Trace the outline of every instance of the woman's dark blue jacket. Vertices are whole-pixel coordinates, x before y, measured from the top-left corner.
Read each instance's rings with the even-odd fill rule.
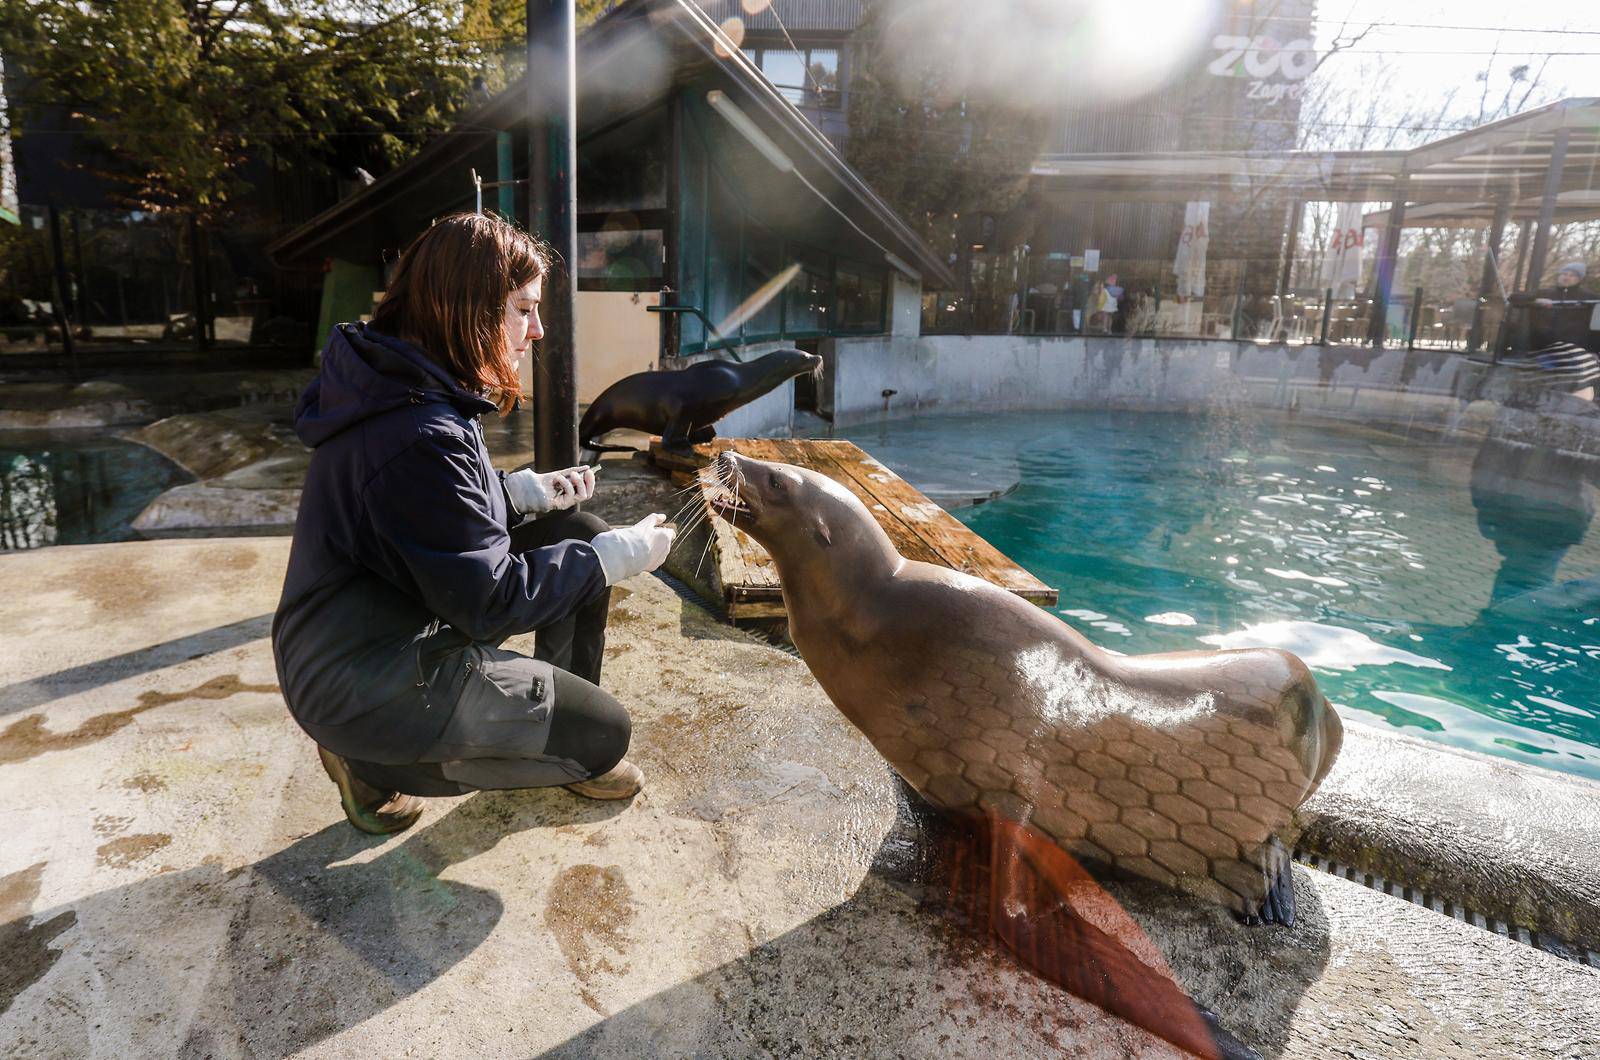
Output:
[[[454,704],[448,697],[430,697],[419,684],[431,653],[441,645],[492,642],[557,621],[605,590],[604,574],[592,545],[575,540],[521,554],[510,552],[508,530],[513,521],[501,474],[492,468],[478,418],[496,406],[462,388],[417,347],[361,324],[340,324],[330,334],[319,373],[297,404],[295,432],[313,451],[298,512],[284,590],[273,625],[273,644],[280,681],[291,712],[313,739],[339,754],[380,763],[413,763],[441,734]]]

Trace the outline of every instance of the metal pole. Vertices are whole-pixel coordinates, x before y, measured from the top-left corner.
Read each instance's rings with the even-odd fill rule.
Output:
[[[497,183],[497,212],[504,218],[511,221],[516,221],[514,157],[512,134],[506,130],[496,133]]]
[[[1397,182],[1395,197],[1391,204],[1388,226],[1385,230],[1376,266],[1374,281],[1374,294],[1368,325],[1369,342],[1374,349],[1383,349],[1386,332],[1387,311],[1392,289],[1400,239],[1404,225],[1408,178],[1403,172]]]
[[[198,353],[206,349],[206,284],[204,254],[201,245],[201,236],[197,219],[191,214],[188,225],[190,240],[193,317],[194,323],[194,348]]]
[[[1562,176],[1570,135],[1569,129],[1561,129],[1554,137],[1538,220],[1534,235],[1528,274],[1527,289],[1536,290],[1541,283],[1549,250],[1550,230],[1554,217],[1554,211],[1562,180]]]
[[[1297,199],[1293,204],[1287,234],[1284,254],[1277,292],[1281,304],[1291,285],[1292,273],[1298,248],[1298,237],[1303,221],[1304,202]]]
[[[73,315],[70,299],[71,287],[65,263],[59,208],[54,204],[50,204],[48,210],[54,266],[54,304],[55,314],[63,336],[63,349],[71,363],[74,376],[81,377],[73,331]]]
[[[544,285],[545,333],[534,368],[535,466],[542,470],[560,469],[578,462],[575,345],[577,243],[576,158],[576,57],[574,0],[526,0],[530,221],[532,228],[550,244],[557,265]]]
[[[1320,330],[1319,345],[1326,347],[1328,343],[1331,318],[1333,307],[1333,287],[1325,288],[1323,302],[1323,312]]]
[[[1525,221],[1519,224],[1519,234],[1516,246],[1516,263],[1512,278],[1511,291],[1519,291],[1526,288],[1523,279],[1527,256],[1530,231],[1530,225]]]
[[[680,266],[682,221],[680,209],[683,158],[682,95],[675,93],[668,104],[668,135],[666,177],[666,219],[663,228],[662,288],[660,306],[676,305],[675,291],[681,286]],[[657,368],[665,370],[678,355],[681,335],[678,314],[664,312],[661,316],[661,346]],[[786,300],[787,294],[779,294],[780,300]]]
[[[1419,286],[1413,290],[1409,324],[1407,350],[1414,350],[1420,325],[1420,313],[1423,296],[1423,288]]]
[[[1484,306],[1498,285],[1498,254],[1510,213],[1511,205],[1510,195],[1502,195],[1498,200],[1488,236],[1479,294],[1467,340],[1467,353],[1479,351],[1483,341],[1484,317]]]
[[[74,211],[69,217],[73,245],[74,269],[76,284],[74,303],[84,324],[89,327],[89,308],[93,302],[88,289],[87,278],[81,234],[80,215],[78,211]]]

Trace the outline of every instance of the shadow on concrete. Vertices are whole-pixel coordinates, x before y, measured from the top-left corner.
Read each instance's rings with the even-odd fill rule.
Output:
[[[26,915],[0,928],[8,951],[37,955],[29,975],[7,983],[9,1001],[43,977],[64,954],[46,944],[73,923],[89,932],[97,983],[97,1011],[137,1016],[155,1025],[185,1018],[189,1027],[176,1055],[194,1058],[223,1055],[289,1056],[378,1015],[439,977],[474,951],[492,931],[505,912],[501,897],[493,890],[438,878],[451,866],[486,852],[508,835],[530,829],[596,822],[619,813],[625,804],[584,801],[558,789],[479,793],[367,862],[347,863],[386,841],[358,833],[341,820],[252,864],[227,871],[217,864],[155,877],[90,896],[67,909],[42,910],[32,928]]]
[[[939,849],[960,833],[902,786],[899,820],[883,842],[861,887],[849,899],[737,959],[612,1015],[542,1055],[547,1058],[652,1055],[969,1055],[992,1051],[999,1055],[1036,1045],[1059,1055],[1133,1055],[1142,1037],[1117,1020],[1061,1003],[1057,990],[1018,966],[1015,956],[950,912],[948,866]],[[1297,879],[1298,924],[1295,928],[1246,928],[1220,908],[1207,907],[1142,881],[1115,881],[1106,885],[1153,938],[1178,981],[1197,1003],[1215,1012],[1224,1028],[1266,1057],[1284,1055],[1295,1010],[1307,988],[1321,977],[1331,950],[1328,922],[1315,889]]]
[[[21,712],[67,696],[76,694],[137,675],[156,671],[182,662],[229,649],[270,636],[272,614],[263,614],[154,645],[0,687],[0,716]]]

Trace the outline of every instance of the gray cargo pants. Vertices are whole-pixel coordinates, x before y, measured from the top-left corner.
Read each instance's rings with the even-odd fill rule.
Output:
[[[609,590],[560,621],[536,631],[533,658],[492,645],[473,643],[446,626],[420,656],[427,694],[438,703],[455,703],[451,719],[437,742],[413,765],[388,765],[350,760],[354,775],[379,789],[423,796],[452,796],[476,790],[553,786],[587,779],[608,772],[627,752],[632,724],[625,707],[598,686],[610,597]],[[567,511],[525,523],[511,531],[511,549],[523,552],[570,539],[590,540],[609,526],[591,514]]]

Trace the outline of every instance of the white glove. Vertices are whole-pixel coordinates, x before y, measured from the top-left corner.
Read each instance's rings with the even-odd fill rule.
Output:
[[[614,529],[600,533],[591,542],[599,557],[608,586],[613,585],[639,574],[655,570],[665,560],[673,541],[675,530],[662,525],[665,521],[664,514],[654,513],[630,527]]]
[[[509,474],[505,478],[506,490],[512,504],[518,513],[525,516],[536,516],[552,511],[568,509],[592,497],[594,490],[594,474],[589,466],[580,466],[542,474],[528,468]]]

